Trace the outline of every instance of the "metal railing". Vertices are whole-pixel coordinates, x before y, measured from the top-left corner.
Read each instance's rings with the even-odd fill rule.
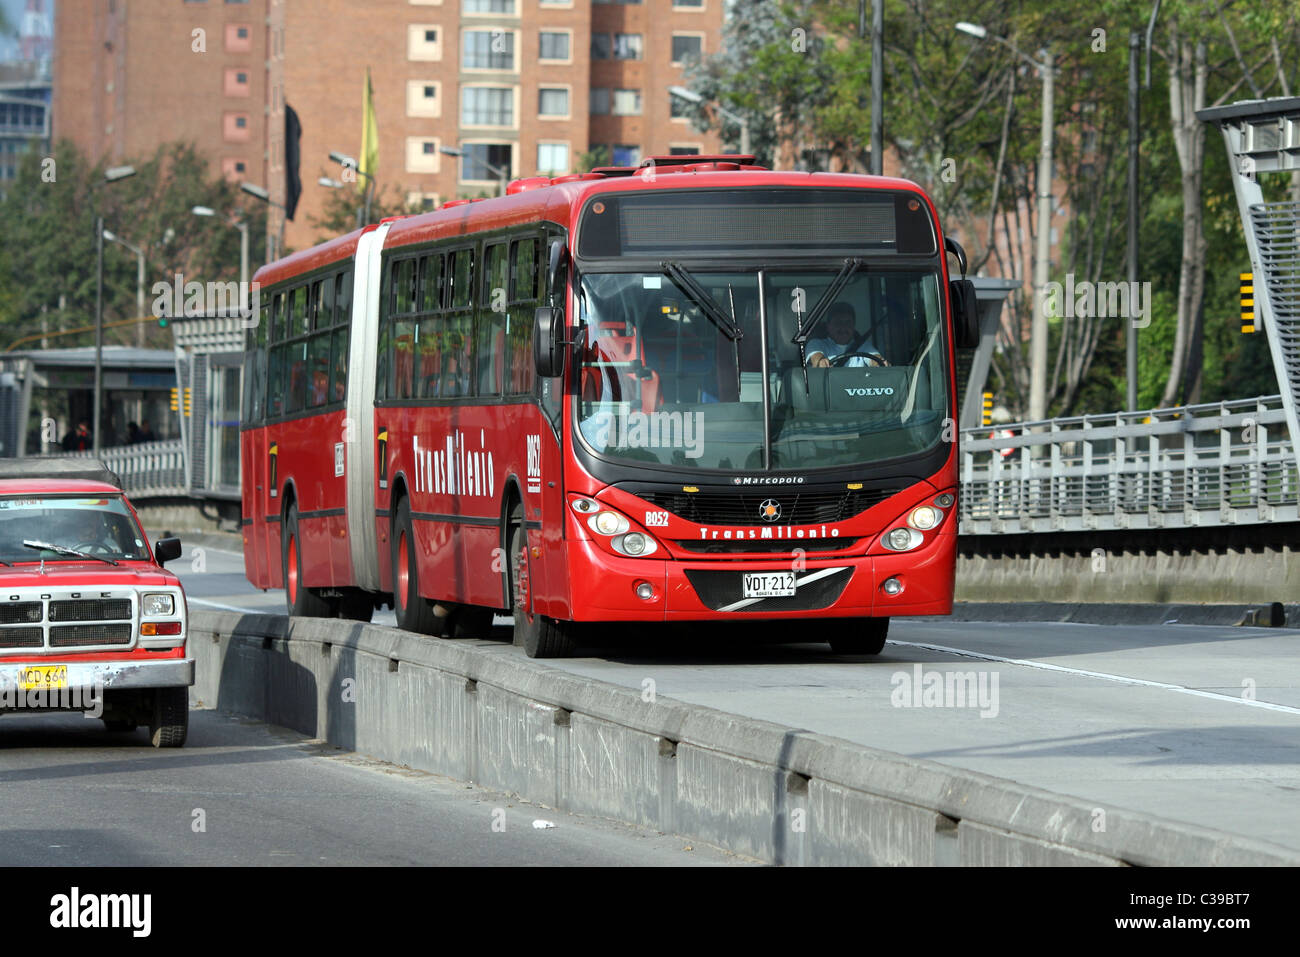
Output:
[[[185,474],[184,448],[181,439],[170,440],[101,449],[98,458],[122,480],[124,490],[132,497],[139,498],[154,496],[188,496]],[[70,455],[90,456],[90,453],[66,453]]]
[[[1296,460],[1280,395],[1253,399],[1133,413],[1116,413],[963,430],[961,438],[961,489],[958,530],[964,534],[1005,534],[1116,529],[1156,529],[1298,520]]]

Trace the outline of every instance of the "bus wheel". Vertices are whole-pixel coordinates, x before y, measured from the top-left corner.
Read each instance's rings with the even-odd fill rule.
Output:
[[[455,608],[446,620],[446,624],[441,637],[448,638],[486,638],[490,636],[494,614],[493,609],[481,606],[461,605]]]
[[[822,624],[832,629],[832,635],[828,640],[833,653],[845,655],[877,655],[881,653],[886,642],[890,619],[885,618],[851,619],[835,619],[825,620]]]
[[[530,613],[530,563],[527,551],[527,539],[522,508],[516,505],[510,519],[509,535],[510,577],[512,607],[511,611],[514,619],[514,644],[522,645],[527,656],[531,658],[567,657],[574,652],[573,624]]]
[[[392,570],[394,597],[393,601],[398,627],[409,631],[435,636],[441,630],[442,622],[434,614],[433,602],[420,596],[418,563],[408,497],[399,502],[391,541],[392,545]]]
[[[347,589],[338,601],[337,606],[338,617],[349,620],[367,622],[372,620],[374,609],[373,599],[369,593],[359,589]]]
[[[297,507],[294,503],[289,508],[284,524],[283,567],[287,615],[301,617],[330,617],[330,604],[314,590],[305,586],[303,582],[301,539],[299,532]]]

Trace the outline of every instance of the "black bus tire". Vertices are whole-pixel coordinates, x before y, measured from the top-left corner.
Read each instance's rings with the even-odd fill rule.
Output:
[[[282,550],[282,559],[287,615],[299,617],[332,617],[329,602],[319,594],[317,589],[308,588],[304,583],[302,565],[301,542],[297,507],[295,503],[290,505],[285,517]]]
[[[510,517],[508,554],[509,558],[510,591],[514,621],[514,644],[523,646],[526,655],[531,658],[554,658],[570,656],[576,648],[573,623],[556,620],[529,612],[530,560],[527,549],[527,538],[522,508],[516,505]]]
[[[848,619],[829,619],[823,623],[831,629],[831,635],[828,640],[833,653],[844,655],[877,655],[881,653],[887,640],[890,619],[886,618]]]
[[[435,615],[433,602],[421,596],[418,561],[408,498],[403,497],[399,503],[390,539],[392,553],[393,606],[399,628],[421,634],[436,635],[440,633],[444,621]]]

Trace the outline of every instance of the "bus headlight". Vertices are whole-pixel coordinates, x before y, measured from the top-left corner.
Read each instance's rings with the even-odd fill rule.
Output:
[[[640,557],[652,554],[658,549],[654,540],[641,532],[631,532],[612,540],[611,545],[619,552],[630,557]]]
[[[941,521],[942,514],[936,509],[930,506],[920,506],[912,511],[907,522],[914,528],[921,530],[928,530],[933,528]]]
[[[163,617],[172,616],[175,612],[174,597],[170,594],[143,594],[141,609],[143,617]]]
[[[625,517],[614,511],[605,510],[600,512],[588,519],[588,524],[591,529],[602,535],[611,536],[618,535],[628,531],[630,524]]]
[[[919,546],[924,540],[924,536],[918,531],[905,527],[898,527],[887,533],[882,540],[884,547],[896,551],[905,551]]]

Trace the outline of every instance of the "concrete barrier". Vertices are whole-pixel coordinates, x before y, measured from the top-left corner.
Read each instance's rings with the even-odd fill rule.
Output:
[[[1103,831],[1095,831],[1093,804],[977,773],[860,746],[835,738],[735,715],[561,672],[538,662],[373,626],[337,621],[199,611],[192,615],[191,648],[197,662],[196,703],[277,723],[373,757],[512,793],[545,805],[679,834],[771,863],[801,865],[1298,865],[1300,853],[1214,831],[1108,807]]]

